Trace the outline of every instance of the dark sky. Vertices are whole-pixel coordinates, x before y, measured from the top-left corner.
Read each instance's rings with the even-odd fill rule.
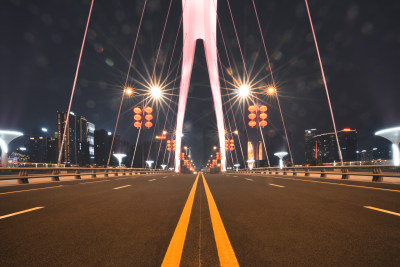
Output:
[[[360,149],[374,146],[373,133],[380,128],[398,126],[400,113],[398,80],[400,68],[400,3],[396,1],[309,0],[338,128],[350,127],[358,130]],[[90,4],[89,0],[78,1],[62,0],[53,1],[3,0],[0,5],[0,18],[2,37],[0,41],[0,128],[21,130],[28,135],[36,127],[47,127],[52,131],[56,131],[56,110],[66,110],[71,90],[81,42]],[[301,163],[304,159],[304,129],[316,128],[321,132],[332,131],[332,125],[304,1],[284,0],[257,0],[256,3],[276,78],[282,106],[292,144],[295,163]],[[83,115],[99,129],[113,130],[122,87],[144,0],[96,0],[94,7],[72,109],[76,113]],[[212,146],[217,144],[216,122],[202,44],[198,42],[187,111],[185,121],[186,143],[193,147],[193,158],[197,161],[207,157]],[[262,83],[268,83],[269,78],[265,68],[265,58],[251,0],[231,1],[233,14],[248,68],[253,67],[253,73],[260,71],[259,78],[267,77]],[[139,42],[133,63],[140,73],[146,74],[145,68],[152,69],[167,11],[169,0],[148,0]],[[238,66],[237,75],[242,74],[241,59],[226,1],[219,0],[218,14],[231,59]],[[181,1],[174,0],[157,68],[158,75],[162,66],[169,63],[173,45],[181,14]],[[269,114],[270,124],[265,130],[269,153],[285,148],[281,121],[274,99],[265,99],[270,107]],[[131,107],[136,103],[133,98],[125,102],[118,132],[131,141],[135,140],[136,129],[132,127],[132,116]],[[218,30],[218,48],[224,69],[228,67],[221,36]],[[172,65],[177,68],[182,45],[181,31]],[[132,79],[141,80],[135,70],[131,74]],[[239,113],[236,118],[240,123],[241,117]]]

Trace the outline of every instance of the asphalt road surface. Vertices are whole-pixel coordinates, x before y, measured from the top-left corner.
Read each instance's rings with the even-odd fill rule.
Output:
[[[81,180],[6,187],[0,188],[0,266],[240,266],[400,266],[400,185],[395,185],[322,179],[231,174],[211,175],[196,175],[158,174]]]

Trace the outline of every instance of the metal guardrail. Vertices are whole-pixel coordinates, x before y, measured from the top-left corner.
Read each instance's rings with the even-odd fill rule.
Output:
[[[292,176],[297,176],[297,174],[302,173],[307,177],[312,174],[316,174],[323,178],[327,178],[328,175],[341,175],[341,179],[350,179],[351,176],[371,176],[373,182],[382,182],[384,177],[400,178],[400,168],[390,165],[370,165],[368,166],[317,166],[295,167],[285,167],[281,169],[277,167],[253,168],[252,170],[246,169],[239,169],[238,172],[241,173],[257,173],[271,175],[287,175],[292,174]]]
[[[81,179],[81,177],[85,175],[89,175],[93,178],[95,178],[99,175],[103,175],[104,177],[115,176],[121,176],[143,174],[154,174],[158,173],[171,172],[168,170],[155,169],[137,168],[71,168],[8,168],[0,169],[0,181],[5,180],[18,180],[18,183],[23,184],[29,183],[29,179],[41,178],[45,178],[49,177],[53,181],[59,181],[61,177],[73,177],[76,179]]]

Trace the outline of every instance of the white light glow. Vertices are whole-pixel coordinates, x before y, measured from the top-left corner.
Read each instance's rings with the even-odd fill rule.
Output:
[[[48,132],[48,129],[43,127],[42,129],[41,127],[41,131],[44,132]]]
[[[112,134],[112,132],[108,132],[108,135],[111,136]]]
[[[150,89],[151,95],[153,98],[158,99],[160,98],[162,94],[162,90],[161,90],[160,86],[152,86]]]
[[[249,85],[245,84],[241,84],[243,85],[240,85],[238,89],[238,93],[240,97],[245,98],[249,95],[250,91],[250,89]]]
[[[119,167],[121,167],[121,163],[123,158],[127,156],[126,154],[122,154],[116,153],[118,154],[113,154],[117,159],[119,163]]]
[[[286,152],[278,152],[273,155],[277,156],[280,160],[279,161],[279,166],[281,170],[283,167],[283,158],[287,155],[289,154]]]
[[[397,144],[392,144],[393,154],[393,165],[396,166],[400,166],[400,156],[399,145]]]

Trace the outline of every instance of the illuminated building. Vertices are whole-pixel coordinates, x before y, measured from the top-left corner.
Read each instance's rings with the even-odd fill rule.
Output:
[[[334,133],[330,133],[316,134],[316,129],[305,130],[305,150],[306,162],[307,164],[319,162],[322,163],[328,163],[339,162],[339,159],[337,145],[335,135]],[[337,132],[344,162],[351,161],[357,161],[357,131],[347,128]]]
[[[94,162],[94,157],[95,159],[94,152],[94,138],[95,126],[93,123],[87,122],[87,139],[89,147],[89,164],[93,164]]]
[[[30,157],[30,162],[39,163],[43,163],[47,162],[47,138],[42,136],[34,136],[29,138],[28,151],[29,159]]]
[[[76,117],[74,113],[70,111],[69,118],[69,124],[68,129],[66,133],[61,159],[61,163],[75,164],[77,159],[76,148]],[[66,121],[67,117],[67,112],[61,112],[57,111],[58,127],[58,151],[60,151]]]
[[[78,164],[82,166],[87,165],[91,163],[91,155],[94,160],[94,131],[95,127],[93,123],[88,122],[86,118],[82,116],[76,115],[72,112],[70,112],[69,117],[69,128],[66,134],[63,149],[61,161],[63,163]],[[61,147],[62,137],[64,132],[65,122],[67,118],[66,112],[61,112],[57,111],[58,121],[58,127],[57,136],[59,136],[58,141],[58,151]]]

